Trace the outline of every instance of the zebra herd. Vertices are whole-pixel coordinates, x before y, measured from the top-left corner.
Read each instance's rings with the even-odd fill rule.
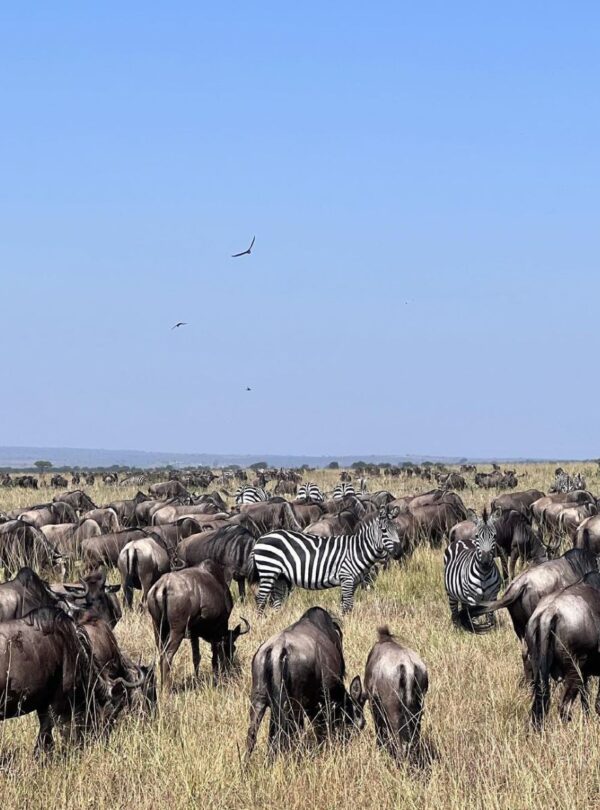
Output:
[[[257,503],[269,500],[269,495],[263,487],[247,485],[238,488],[235,494],[236,505],[252,503]],[[318,485],[312,482],[308,482],[303,484],[297,489],[296,500],[300,501],[315,502],[323,502],[326,498]],[[339,482],[333,489],[331,496],[332,500],[341,500],[350,495],[355,496],[357,491],[353,484],[349,482]],[[366,482],[364,478],[359,481],[359,493],[364,494],[366,491]]]

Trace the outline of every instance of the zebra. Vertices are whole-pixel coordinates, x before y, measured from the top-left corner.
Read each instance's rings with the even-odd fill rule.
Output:
[[[586,489],[586,482],[583,476],[579,473],[572,476],[565,472],[562,468],[557,468],[555,475],[555,480],[550,492],[565,493],[581,489]]]
[[[323,493],[317,485],[311,482],[307,482],[299,487],[296,497],[296,500],[323,502],[324,498]]]
[[[256,503],[263,502],[268,500],[268,496],[264,489],[260,487],[250,486],[240,487],[236,492],[235,497],[236,505],[251,503]]]
[[[500,588],[500,575],[495,562],[496,544],[496,530],[494,517],[489,518],[485,509],[482,518],[476,520],[474,539],[457,539],[449,544],[444,554],[444,569],[445,587],[448,598],[453,623],[473,632],[477,632],[472,619],[484,612],[481,603],[495,600]],[[488,624],[479,626],[478,630],[490,629],[495,622],[492,614],[488,614],[489,618]]]
[[[356,495],[356,491],[352,483],[340,482],[334,487],[332,495],[332,500],[341,500],[345,497],[349,495]]]
[[[125,478],[120,481],[119,485],[120,487],[129,486],[133,486],[140,487],[144,486],[147,480],[148,476],[145,474],[140,474],[138,475],[132,475]]]
[[[273,606],[280,606],[288,586],[296,585],[305,589],[316,590],[341,587],[341,598],[342,612],[347,613],[352,610],[355,591],[366,573],[376,562],[386,559],[389,554],[394,554],[399,538],[394,520],[399,510],[382,507],[376,517],[361,526],[356,534],[325,537],[288,530],[275,530],[264,535],[257,540],[252,553],[253,563],[259,577],[257,604],[259,613],[263,613],[266,604],[273,590]]]

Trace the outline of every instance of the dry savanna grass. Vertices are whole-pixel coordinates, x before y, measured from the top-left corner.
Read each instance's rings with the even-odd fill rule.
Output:
[[[349,678],[362,672],[378,624],[386,623],[424,658],[430,671],[430,689],[426,703],[424,734],[438,754],[428,771],[417,772],[406,765],[396,768],[385,754],[377,751],[370,714],[365,731],[343,745],[316,750],[308,740],[301,753],[269,761],[266,755],[267,718],[248,768],[242,762],[248,718],[251,657],[261,642],[298,618],[307,607],[318,604],[338,613],[340,591],[310,592],[296,590],[281,611],[258,618],[253,603],[235,605],[231,623],[246,615],[253,629],[239,641],[240,675],[216,689],[211,686],[208,648],[204,644],[201,683],[191,683],[191,652],[186,641],[176,657],[174,679],[179,688],[171,695],[162,695],[157,719],[122,718],[107,744],[92,744],[81,753],[63,749],[50,761],[37,763],[31,757],[37,726],[35,716],[0,723],[0,793],[5,807],[121,808],[192,807],[246,808],[271,807],[332,809],[354,807],[400,808],[581,808],[597,805],[600,798],[600,724],[594,715],[586,722],[578,710],[569,726],[561,726],[553,712],[544,735],[532,734],[528,723],[529,697],[519,682],[521,671],[519,650],[507,617],[502,615],[498,631],[475,637],[451,628],[442,577],[442,551],[420,548],[406,565],[394,567],[380,577],[372,590],[359,592],[354,612],[343,620],[345,654]],[[151,660],[155,654],[149,617],[137,611],[127,614],[117,628],[118,639],[129,654]],[[547,488],[554,474],[552,465],[520,466],[521,488]],[[52,492],[0,491],[0,509],[52,497]],[[388,488],[397,493],[428,490],[427,482],[383,479],[370,487]],[[466,490],[464,500],[480,510],[497,493]],[[600,490],[595,464],[568,466],[586,472],[590,490]],[[115,498],[115,489],[92,487],[89,494],[99,503]],[[329,487],[338,477],[334,472],[311,473],[311,479]],[[134,493],[117,489],[118,497]]]

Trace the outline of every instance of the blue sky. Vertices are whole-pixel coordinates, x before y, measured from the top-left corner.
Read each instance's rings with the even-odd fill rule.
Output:
[[[0,222],[3,395],[0,399],[0,443],[204,452],[350,454],[356,453],[581,457],[600,456],[597,402],[600,115],[600,7],[592,3],[307,3],[163,4],[144,2],[89,4],[66,3],[4,7],[0,23],[1,145]],[[256,233],[253,256],[232,260],[230,254],[245,248]],[[178,319],[190,326],[170,331]]]

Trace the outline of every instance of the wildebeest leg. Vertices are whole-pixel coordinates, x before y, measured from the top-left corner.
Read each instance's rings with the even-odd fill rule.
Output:
[[[127,577],[126,577],[123,587],[123,596],[124,608],[128,609],[132,609],[133,603],[133,588]]]
[[[511,549],[511,552],[509,561],[508,576],[510,581],[514,580],[516,565],[518,560],[520,556],[519,550],[516,546]]]
[[[257,697],[253,696],[250,711],[250,719],[246,742],[246,757],[250,756],[255,746],[259,729],[266,710],[268,705],[268,701],[266,697]]]
[[[505,552],[503,548],[498,548],[498,551],[501,563],[502,578],[506,581],[509,576],[509,571],[507,557]]]
[[[600,715],[600,681],[599,684],[598,691],[595,703],[595,710],[598,715]]]
[[[243,602],[245,601],[246,593],[246,582],[245,577],[236,577],[236,580],[239,592],[240,601]]]
[[[37,712],[40,726],[35,748],[34,755],[38,756],[44,753],[49,753],[54,749],[53,730],[53,721],[50,709],[48,708],[43,710],[39,709]]]
[[[451,617],[452,623],[456,626],[461,626],[460,618],[459,613],[459,602],[454,597],[448,596],[449,605],[451,613]]]
[[[165,645],[161,648],[160,655],[161,681],[163,688],[171,689],[171,679],[172,661],[184,637],[184,633],[180,632],[175,632],[171,629]]]
[[[524,673],[524,679],[525,685],[529,686],[533,684],[533,671],[527,645],[524,637],[521,641],[521,651],[523,663]]]
[[[571,720],[571,712],[574,701],[581,689],[581,679],[577,671],[569,673],[565,679],[563,692],[559,709],[559,714],[562,721],[567,722]]]
[[[589,698],[589,685],[588,678],[586,677],[582,679],[579,691],[582,706],[582,710],[586,716],[589,716],[590,711]]]
[[[192,656],[194,675],[196,679],[199,677],[199,670],[201,658],[200,652],[199,641],[198,636],[190,636],[190,640],[192,651]]]

